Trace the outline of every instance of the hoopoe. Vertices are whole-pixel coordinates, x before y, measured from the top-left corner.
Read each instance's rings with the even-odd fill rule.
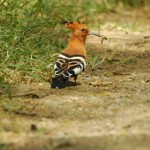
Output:
[[[72,35],[69,43],[67,48],[64,49],[62,53],[60,53],[56,62],[54,66],[54,69],[55,77],[52,78],[51,88],[57,88],[62,89],[60,88],[65,88],[67,84],[67,81],[73,76],[76,83],[77,77],[80,73],[84,71],[87,65],[87,56],[85,47],[85,43],[88,35],[90,34],[97,35],[97,34],[88,32],[90,31],[86,24],[82,23],[74,22],[69,22],[65,21],[64,23],[66,27],[72,31]]]

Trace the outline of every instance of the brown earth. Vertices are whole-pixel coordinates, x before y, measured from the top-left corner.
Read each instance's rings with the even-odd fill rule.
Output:
[[[95,149],[110,150],[149,150],[150,144],[150,32],[136,32],[119,30],[111,31],[106,29],[101,32],[109,38],[101,45],[98,37],[90,36],[87,41],[87,46],[89,57],[89,67],[86,72],[79,76],[78,80],[79,84],[75,86],[72,82],[67,88],[61,90],[57,89],[50,89],[49,82],[41,83],[11,85],[12,89],[12,101],[3,95],[0,101],[0,150],[21,150],[47,150],[51,149],[72,150]]]

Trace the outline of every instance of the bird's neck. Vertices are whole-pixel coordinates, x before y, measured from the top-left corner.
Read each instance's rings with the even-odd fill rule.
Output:
[[[77,47],[81,49],[84,49],[85,48],[85,44],[86,38],[87,37],[79,36],[72,35],[70,41],[68,45],[68,47]]]
[[[69,43],[67,48],[65,50],[64,48],[64,53],[70,55],[80,55],[85,57],[86,59],[86,54],[85,45],[86,37],[76,36],[72,35],[72,36]]]

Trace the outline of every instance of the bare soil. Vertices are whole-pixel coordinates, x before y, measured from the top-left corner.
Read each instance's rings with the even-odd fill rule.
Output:
[[[98,37],[90,36],[87,41],[87,47],[89,58],[89,67],[84,73],[79,76],[78,81],[81,84],[75,85],[70,82],[67,88],[59,90],[60,89],[50,89],[50,83],[15,84],[11,85],[12,89],[12,100],[10,100],[3,94],[0,101],[0,150],[48,150],[52,149],[57,150],[81,150],[86,149],[101,150],[149,150],[150,146],[150,32],[131,32],[116,30],[111,31],[106,29],[101,32],[109,38],[101,45]],[[95,57],[104,58],[103,63],[100,58],[94,63]]]

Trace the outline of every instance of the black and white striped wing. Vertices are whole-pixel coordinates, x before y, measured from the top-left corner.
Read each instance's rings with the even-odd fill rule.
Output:
[[[82,56],[77,55],[73,56],[69,56],[65,54],[61,54],[59,55],[54,67],[55,75],[55,77],[61,76],[61,74],[64,78],[69,79],[69,78],[79,74],[83,71],[85,70],[86,66],[86,59]]]

